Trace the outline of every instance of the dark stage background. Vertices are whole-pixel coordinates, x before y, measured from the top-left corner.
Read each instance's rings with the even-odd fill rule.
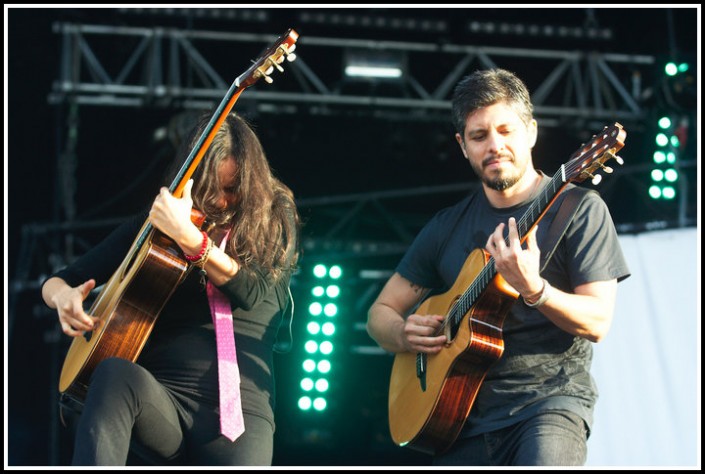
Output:
[[[607,201],[620,233],[696,224],[698,182],[696,60],[698,56],[699,11],[694,8],[449,9],[341,8],[276,9],[251,7],[244,9],[6,8],[6,258],[5,405],[7,466],[66,465],[72,441],[59,422],[56,384],[69,341],[61,334],[55,316],[42,305],[38,287],[45,276],[102,238],[119,220],[150,202],[161,183],[161,174],[182,131],[199,106],[218,104],[234,77],[245,71],[265,46],[291,27],[300,32],[296,61],[275,73],[272,86],[261,81],[244,92],[234,109],[254,123],[277,175],[295,191],[305,222],[302,266],[291,287],[297,301],[291,353],[277,355],[278,402],[275,465],[425,465],[429,457],[393,445],[387,430],[387,384],[393,357],[376,349],[364,330],[365,312],[415,234],[433,213],[463,196],[478,183],[455,143],[447,105],[453,77],[467,58],[464,74],[490,63],[516,71],[533,92],[554,75],[562,53],[581,69],[573,72],[589,90],[587,103],[575,105],[569,98],[577,92],[568,85],[536,112],[540,129],[534,164],[550,175],[602,126],[619,120],[628,132],[622,166],[596,187]],[[207,64],[221,74],[225,83],[208,86],[217,93],[187,96],[158,89],[125,93],[100,88],[105,78],[97,67],[81,79],[97,87],[72,88],[62,71],[90,70],[90,59],[82,43],[90,34],[72,35],[77,24],[109,27],[90,47],[106,76],[117,77],[137,45],[119,34],[119,28],[139,28],[164,34],[171,31],[245,34],[242,43],[201,49],[201,62],[181,63],[187,86],[197,87]],[[344,271],[327,411],[320,413],[301,412],[297,405],[313,264],[340,264]],[[656,117],[665,111],[688,122],[681,142],[678,196],[672,201],[655,201],[648,197]],[[342,59],[350,51],[404,51],[407,81],[352,81],[342,77]],[[689,62],[690,70],[674,79],[665,78],[662,67],[669,61]],[[167,49],[150,51],[163,65],[172,61]],[[143,70],[124,80],[150,85]],[[619,96],[620,83],[629,97]]]

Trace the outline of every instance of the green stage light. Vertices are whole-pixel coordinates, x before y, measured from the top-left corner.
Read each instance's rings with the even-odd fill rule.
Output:
[[[319,378],[315,383],[315,387],[317,391],[322,393],[327,391],[329,387],[329,383],[327,379],[323,378]]]
[[[665,65],[664,70],[667,76],[675,76],[678,72],[678,66],[673,62],[669,62]]]
[[[305,391],[311,391],[314,387],[314,381],[310,378],[306,378],[302,379],[300,384],[302,389]]]
[[[665,170],[665,166],[675,166],[678,159],[678,154],[681,146],[680,141],[675,129],[675,125],[678,121],[677,117],[667,114],[662,114],[657,117],[654,139],[656,147],[653,153],[653,159],[654,167],[651,171],[651,185],[648,189],[648,193],[650,198],[658,200],[670,200],[674,198],[676,194],[675,188],[671,186],[663,186],[664,180],[670,183],[677,181],[678,177],[676,170],[671,168]],[[674,62],[670,71],[677,70]]]
[[[676,195],[676,189],[670,186],[666,186],[662,188],[662,194],[665,200],[670,200],[674,199]]]
[[[318,344],[316,341],[312,340],[307,340],[304,346],[305,351],[310,354],[314,354],[319,348]]]
[[[322,264],[318,264],[313,267],[313,273],[315,277],[322,278],[326,276],[327,270],[326,266]]]
[[[330,285],[326,288],[325,292],[327,296],[331,298],[335,298],[339,296],[340,292],[340,287],[337,285]]]
[[[661,129],[668,129],[671,127],[672,123],[670,118],[666,116],[664,116],[659,119],[658,124]]]
[[[312,359],[305,359],[303,363],[302,362],[302,367],[304,371],[310,373],[316,370],[317,365],[315,361]]]
[[[314,389],[320,393],[327,392],[335,388],[335,384],[330,377],[333,365],[329,358],[333,356],[334,350],[334,338],[336,334],[336,326],[333,321],[340,316],[341,306],[337,303],[343,295],[343,287],[340,282],[344,275],[344,269],[339,265],[326,262],[318,262],[306,272],[308,276],[307,282],[311,284],[308,293],[309,301],[305,303],[303,307],[307,305],[309,321],[304,322],[307,335],[303,345],[303,351],[305,359],[302,365],[303,375],[300,380],[301,397],[298,403],[300,409],[305,410],[313,408],[317,411],[324,411],[328,406],[326,399],[322,397],[315,398],[307,397]],[[325,316],[325,320],[321,320],[321,316]]]
[[[329,373],[331,369],[331,365],[330,361],[326,359],[323,359],[318,362],[317,367],[318,371],[321,373]]]
[[[335,326],[334,324],[330,322],[326,322],[321,326],[321,330],[324,335],[328,336],[332,336],[335,332]]]
[[[307,324],[307,330],[310,334],[314,335],[318,334],[321,330],[321,327],[319,323],[312,321]]]
[[[337,279],[341,278],[342,274],[342,268],[338,265],[333,265],[328,272],[331,279]]]
[[[318,302],[314,302],[309,305],[309,313],[314,316],[316,316],[320,315],[323,311],[323,306]]]
[[[335,316],[338,312],[338,307],[336,304],[332,303],[328,303],[323,307],[323,311],[326,316],[331,317]]]
[[[313,408],[316,410],[321,411],[325,410],[327,406],[327,402],[325,398],[321,397],[318,397],[313,400]]]
[[[672,77],[687,72],[690,68],[689,63],[685,62],[677,63],[673,61],[669,61],[671,62],[666,63],[664,67],[664,71],[666,75]]]
[[[298,403],[298,407],[302,410],[310,410],[313,404],[311,398],[307,396],[304,396],[299,398]]]

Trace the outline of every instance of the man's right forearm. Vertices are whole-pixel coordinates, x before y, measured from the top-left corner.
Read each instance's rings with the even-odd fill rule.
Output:
[[[403,342],[404,326],[405,322],[403,317],[389,307],[375,302],[371,307],[368,313],[367,330],[368,334],[384,349],[390,352],[402,352],[407,350]]]

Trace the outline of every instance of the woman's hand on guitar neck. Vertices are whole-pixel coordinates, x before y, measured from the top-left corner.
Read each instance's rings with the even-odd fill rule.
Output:
[[[177,243],[186,254],[193,255],[198,254],[202,243],[202,235],[200,229],[191,221],[191,214],[193,203],[191,192],[194,180],[188,180],[184,187],[182,197],[178,198],[172,195],[166,187],[161,188],[159,194],[155,199],[149,214],[149,220],[154,226]]]

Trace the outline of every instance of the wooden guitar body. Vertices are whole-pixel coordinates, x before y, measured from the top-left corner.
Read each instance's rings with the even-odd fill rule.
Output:
[[[425,386],[417,375],[417,355],[413,353],[398,353],[395,357],[390,381],[389,412],[390,429],[393,440],[400,446],[413,445],[414,449],[432,454],[442,451],[454,441],[467,418],[480,386],[489,367],[501,357],[503,351],[502,326],[505,316],[519,294],[498,276],[456,327],[447,326],[448,345],[440,353],[426,356]],[[468,257],[457,280],[449,291],[432,297],[423,302],[415,313],[426,315],[440,314],[445,315],[487,262],[486,253],[481,249],[476,249]]]
[[[142,248],[132,259],[126,259],[104,287],[91,307],[89,314],[100,317],[96,327],[82,337],[75,337],[66,356],[60,377],[59,390],[79,401],[84,400],[92,373],[98,363],[111,356],[135,361],[141,352],[163,307],[185,275],[189,267],[188,263],[164,236],[160,235]]]

